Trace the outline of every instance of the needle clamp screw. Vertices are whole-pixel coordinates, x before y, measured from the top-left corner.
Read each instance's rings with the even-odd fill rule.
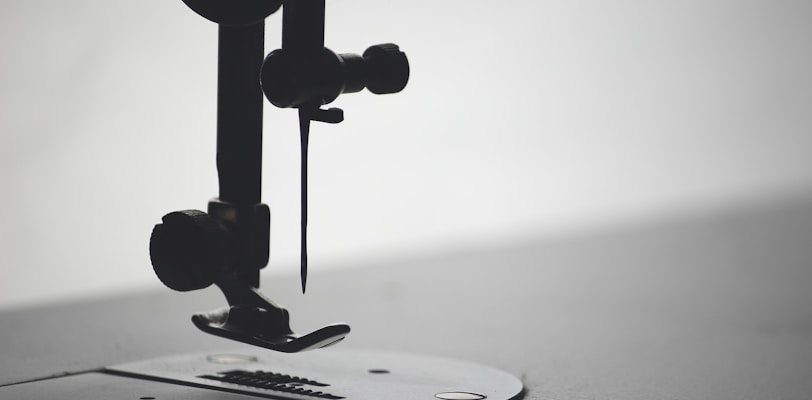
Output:
[[[327,104],[333,101],[342,93],[353,93],[368,88],[373,94],[385,94],[399,92],[405,87],[409,77],[409,66],[407,56],[394,44],[389,43],[370,46],[362,56],[355,54],[337,54],[325,47],[317,57],[299,57],[284,49],[277,49],[268,54],[263,63],[261,71],[261,82],[264,94],[273,105],[282,108],[298,107],[309,104]]]

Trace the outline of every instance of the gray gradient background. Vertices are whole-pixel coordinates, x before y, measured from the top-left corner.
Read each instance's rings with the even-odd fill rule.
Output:
[[[339,52],[360,52],[370,44],[391,41],[401,45],[413,64],[410,84],[402,94],[380,97],[365,93],[340,98],[334,105],[344,108],[347,121],[337,126],[315,125],[311,137],[310,261],[313,270],[347,267],[381,258],[496,245],[529,237],[553,237],[665,219],[812,193],[812,23],[812,1],[432,1],[332,0],[328,2],[326,45]],[[0,308],[158,286],[150,268],[147,250],[150,230],[164,212],[201,207],[217,193],[214,161],[216,26],[191,12],[179,0],[117,1],[3,1],[0,9]],[[266,106],[263,199],[272,209],[272,255],[268,273],[293,273],[298,261],[298,138],[295,112]],[[267,20],[266,51],[280,45],[280,14]]]

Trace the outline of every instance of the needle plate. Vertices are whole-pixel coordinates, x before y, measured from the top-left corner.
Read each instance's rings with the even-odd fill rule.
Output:
[[[318,351],[290,354],[271,352],[242,352],[206,353],[176,356],[108,367],[107,372],[143,379],[154,380],[272,399],[321,400],[357,399],[362,400],[433,400],[453,398],[465,399],[516,400],[523,395],[523,385],[517,378],[503,371],[471,363],[434,357],[397,353],[335,349],[327,349]]]

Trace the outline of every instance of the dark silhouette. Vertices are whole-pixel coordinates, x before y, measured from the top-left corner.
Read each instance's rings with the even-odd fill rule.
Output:
[[[191,319],[199,329],[212,334],[282,352],[295,352],[327,346],[342,340],[351,330],[346,324],[330,325],[306,335],[298,336],[290,329],[288,311],[258,293],[259,271],[268,264],[269,255],[270,209],[261,203],[262,131],[263,92],[270,102],[279,108],[295,108],[299,110],[301,145],[301,283],[304,294],[307,280],[307,151],[311,121],[338,123],[343,120],[343,111],[337,108],[321,109],[341,94],[358,92],[366,88],[376,94],[395,93],[403,89],[408,81],[409,67],[405,54],[395,44],[382,44],[369,47],[363,54],[337,54],[324,46],[325,0],[302,0],[285,2],[261,0],[230,2],[214,0],[183,0],[192,10],[219,25],[217,140],[217,164],[219,183],[219,196],[209,202],[208,211],[188,210],[167,213],[153,229],[150,245],[150,258],[157,276],[169,288],[180,291],[198,290],[214,284],[219,287],[230,305],[207,313],[196,313]],[[283,11],[282,47],[264,57],[264,19],[281,7]]]

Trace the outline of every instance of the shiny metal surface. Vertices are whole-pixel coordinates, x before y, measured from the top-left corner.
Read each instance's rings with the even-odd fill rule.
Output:
[[[367,400],[405,400],[434,399],[438,393],[460,392],[479,393],[491,400],[510,400],[519,398],[523,390],[522,382],[506,372],[473,363],[437,357],[391,352],[338,349],[326,349],[307,353],[283,354],[259,350],[254,353],[239,355],[231,351],[223,353],[204,353],[166,357],[108,367],[106,371],[131,377],[209,388],[214,390],[268,397],[278,397],[305,400],[325,399],[330,400],[348,399]],[[210,361],[222,359],[221,354],[228,354],[229,365]],[[375,373],[384,370],[389,373]]]

